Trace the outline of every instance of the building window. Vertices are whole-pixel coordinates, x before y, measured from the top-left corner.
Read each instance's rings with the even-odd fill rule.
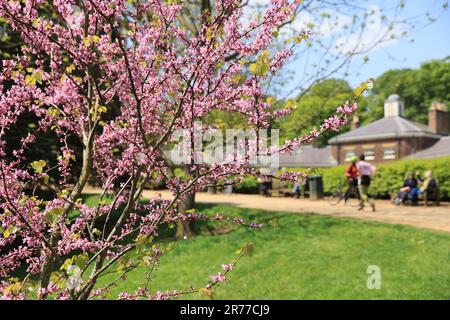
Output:
[[[387,160],[391,160],[396,159],[396,152],[394,147],[386,147],[384,150],[384,159]]]
[[[352,150],[348,150],[346,151],[345,152],[345,160],[346,162],[350,162],[350,159],[355,156],[355,152]]]
[[[370,161],[375,160],[375,154],[373,149],[368,149],[364,150],[364,152],[365,160]]]

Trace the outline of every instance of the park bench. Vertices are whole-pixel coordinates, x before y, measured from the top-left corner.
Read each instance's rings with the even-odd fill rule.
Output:
[[[421,197],[424,202],[425,206],[428,206],[430,201],[434,201],[435,205],[438,206],[440,205],[440,190],[438,181],[436,179],[436,186],[433,190],[427,191],[421,195],[423,196]]]
[[[276,195],[279,197],[291,197],[293,196],[292,189],[285,187],[280,187],[273,191],[276,191]]]
[[[272,185],[272,195],[278,197],[291,197],[293,196],[292,192],[292,188],[289,188],[287,183],[285,181],[281,181],[275,180]]]
[[[438,206],[440,205],[440,190],[439,183],[436,179],[436,187],[432,190],[427,191],[423,194],[419,194],[418,199],[419,201],[423,201],[425,206],[429,206],[429,204],[434,202],[435,205]],[[390,197],[392,201],[394,200],[397,194],[399,188],[390,188],[389,193],[390,193]],[[410,204],[410,203],[409,199],[405,204]]]

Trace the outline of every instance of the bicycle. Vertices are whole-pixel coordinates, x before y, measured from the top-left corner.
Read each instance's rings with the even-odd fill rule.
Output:
[[[343,190],[343,187],[339,186],[329,195],[327,199],[330,204],[334,206],[338,204],[342,201],[344,201],[344,205],[348,205],[352,207],[357,207],[359,204],[359,193],[356,186],[351,187],[346,201],[345,202],[345,197],[346,191]]]

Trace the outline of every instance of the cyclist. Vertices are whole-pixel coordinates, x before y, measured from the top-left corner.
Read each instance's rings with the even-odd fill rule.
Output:
[[[344,202],[346,205],[349,196],[351,195],[353,191],[354,191],[358,198],[359,200],[358,183],[358,170],[356,164],[358,160],[359,159],[355,156],[354,156],[350,158],[351,163],[349,167],[347,168],[345,172],[345,176],[347,177],[349,186],[345,193],[344,198]]]

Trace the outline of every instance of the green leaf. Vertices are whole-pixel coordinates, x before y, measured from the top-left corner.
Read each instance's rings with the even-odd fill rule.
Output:
[[[308,38],[309,38],[307,34],[302,34],[300,35],[295,38],[295,42],[296,44],[300,44],[303,40],[308,40]]]
[[[258,76],[262,77],[266,75],[269,71],[270,63],[269,57],[270,53],[267,49],[259,56],[256,62],[251,64],[249,68],[250,72],[255,75]]]
[[[249,242],[242,247],[241,252],[244,255],[248,255],[246,256],[252,257],[254,253],[254,249],[255,251],[253,244],[250,242]]]
[[[66,67],[66,72],[69,74],[71,74],[76,68],[74,64],[72,64]]]
[[[50,210],[45,214],[45,220],[51,224],[55,223],[58,217],[59,216],[64,213],[64,208],[60,207],[55,207],[57,208],[53,208]]]
[[[19,294],[19,293],[22,288],[22,286],[20,282],[17,282],[8,286],[4,289],[3,288],[3,293],[7,295],[14,295]]]
[[[47,112],[48,115],[54,117],[56,117],[60,115],[60,110],[58,108],[54,107],[50,107]]]
[[[211,286],[210,288],[203,288],[199,290],[199,294],[202,296],[205,296],[210,299],[214,299],[214,290]]]
[[[375,79],[371,78],[370,78],[364,83],[367,90],[369,90],[373,89],[373,88],[375,84]]]
[[[69,265],[67,268],[67,274],[71,276],[79,276],[81,272],[81,268],[77,265]]]
[[[31,75],[26,75],[25,78],[25,83],[28,85],[32,85],[32,86],[36,85],[37,81],[34,76],[35,75],[29,74]]]
[[[83,39],[83,43],[87,48],[91,43],[91,39],[88,37],[87,37]]]
[[[39,84],[42,84],[42,75],[43,77],[42,71],[37,71],[33,73],[34,77]]]
[[[10,236],[18,231],[18,228],[14,227],[15,226],[10,225],[7,229],[3,231],[3,237],[6,239],[10,237]]]
[[[366,89],[362,86],[358,86],[355,90],[354,92],[357,97],[361,96],[364,92]]]
[[[61,264],[60,270],[67,270],[69,266],[71,266],[73,263],[73,259],[71,258],[67,258],[69,259],[66,259],[62,265]]]
[[[354,92],[357,97],[361,96],[366,90],[371,90],[374,86],[375,83],[375,79],[371,78],[367,79],[369,80],[362,82],[361,85],[356,88]]]
[[[42,78],[43,76],[42,71],[31,69],[33,68],[27,68],[26,70],[31,73],[25,76],[25,82],[28,86],[29,85],[35,86],[37,83],[42,84]]]
[[[38,160],[40,161],[35,161],[31,163],[31,168],[37,173],[42,173],[43,171],[43,170],[47,164],[46,165],[46,161],[42,160]]]
[[[60,281],[61,277],[61,274],[60,276],[59,271],[55,271],[57,272],[52,272],[50,276],[50,281],[54,284],[58,283]]]
[[[106,113],[107,111],[107,107],[105,106],[98,106],[98,110],[97,108],[98,113]]]
[[[89,258],[88,254],[87,253],[83,253],[76,256],[72,257],[73,263],[81,268],[82,267],[85,265]]]

